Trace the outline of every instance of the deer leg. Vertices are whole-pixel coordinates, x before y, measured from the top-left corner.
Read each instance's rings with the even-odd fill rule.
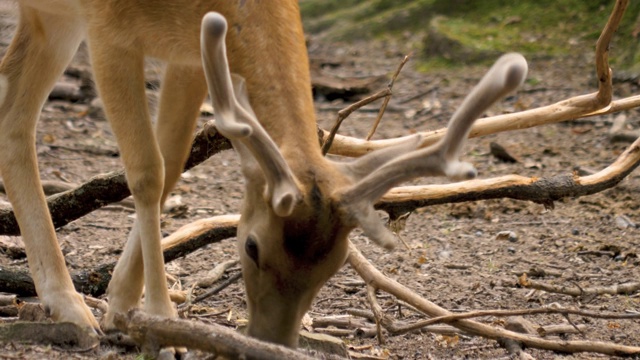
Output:
[[[103,322],[106,328],[113,326],[113,317],[115,313],[127,311],[138,304],[143,280],[146,291],[145,310],[152,314],[174,317],[176,313],[169,299],[164,269],[164,261],[161,248],[160,219],[160,204],[164,183],[164,172],[162,156],[154,135],[147,106],[144,84],[144,56],[140,49],[121,45],[109,38],[105,38],[104,33],[99,30],[90,29],[89,44],[96,81],[105,106],[105,112],[116,137],[124,165],[129,187],[134,199],[137,216],[136,223],[125,248],[125,253],[118,262],[108,290],[110,308]],[[143,266],[135,259],[140,257],[135,252],[141,252]]]
[[[191,148],[196,121],[199,115],[201,106],[207,91],[206,82],[201,67],[183,66],[169,63],[165,73],[160,100],[158,116],[156,124],[156,134],[165,164],[165,184],[162,196],[162,204],[180,177]]]
[[[97,322],[81,296],[76,292],[65,265],[65,261],[58,244],[40,181],[35,148],[35,133],[38,116],[49,92],[77,49],[83,34],[82,26],[71,17],[44,13],[22,5],[18,29],[0,67],[0,72],[7,94],[0,108],[0,169],[5,183],[7,194],[13,206],[25,246],[29,265],[38,295],[54,321],[72,322],[86,328],[99,329]]]
[[[159,204],[162,204],[179,178],[189,153],[192,138],[196,119],[206,91],[206,86],[202,72],[199,68],[169,64],[166,70],[162,88],[156,130],[158,143],[164,162],[164,186]],[[136,221],[121,257],[115,270],[109,287],[110,307],[103,324],[105,328],[113,328],[113,316],[118,312],[123,312],[137,305],[141,296],[143,285],[143,277],[135,274],[144,274],[146,279],[148,273],[143,270],[143,255],[140,231],[140,222]],[[149,301],[153,301],[151,293],[147,290],[145,307]],[[164,277],[164,270],[160,274]]]

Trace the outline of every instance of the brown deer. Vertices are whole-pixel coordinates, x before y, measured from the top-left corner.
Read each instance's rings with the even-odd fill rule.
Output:
[[[145,287],[144,310],[156,315],[175,316],[165,281],[159,220],[161,205],[178,179],[187,155],[199,108],[209,87],[220,131],[231,139],[240,156],[247,187],[237,238],[246,286],[250,321],[247,333],[260,339],[295,347],[301,319],[321,286],[344,264],[347,250],[347,235],[359,225],[369,237],[387,249],[394,245],[393,235],[384,227],[373,210],[373,203],[394,185],[419,176],[445,175],[455,180],[475,177],[474,167],[457,159],[472,122],[490,105],[518,86],[526,76],[527,64],[520,55],[508,54],[499,60],[454,115],[445,138],[436,145],[421,149],[420,136],[400,146],[379,150],[350,163],[337,163],[323,158],[318,143],[305,44],[297,0],[254,1],[250,0],[189,2],[156,0],[21,0],[19,27],[0,67],[0,95],[5,94],[0,110],[0,170],[21,230],[38,295],[55,321],[70,321],[87,328],[99,329],[95,318],[74,289],[59,248],[40,183],[35,148],[35,124],[48,93],[83,39],[87,40],[97,86],[119,146],[130,189],[136,205],[137,219],[108,288],[109,310],[103,319],[103,329],[113,328],[114,314],[138,306]],[[143,69],[145,55],[167,61],[156,127],[152,127],[145,97]]]

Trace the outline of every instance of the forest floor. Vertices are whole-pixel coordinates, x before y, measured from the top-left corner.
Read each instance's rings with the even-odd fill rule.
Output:
[[[586,298],[520,288],[517,275],[535,268],[548,272],[535,280],[556,284],[586,288],[621,284],[640,279],[640,261],[637,256],[640,218],[640,173],[636,170],[615,187],[594,195],[557,201],[553,210],[531,202],[502,199],[433,206],[419,210],[410,215],[401,236],[408,245],[389,252],[372,244],[356,230],[350,237],[372,263],[389,276],[445,309],[455,312],[496,309],[529,309],[555,304],[585,310],[622,313],[640,311],[640,294],[594,296]],[[571,121],[469,140],[463,159],[475,163],[481,179],[511,174],[541,178],[572,173],[576,168],[599,170],[611,163],[630,143],[611,142],[608,134],[616,114]],[[42,179],[82,183],[90,177],[122,168],[112,133],[106,120],[90,116],[88,103],[55,100],[46,103],[37,130],[37,145]],[[396,81],[393,98],[374,138],[391,138],[443,127],[460,103],[488,66],[479,66],[418,72],[410,60]],[[239,213],[244,183],[236,153],[227,150],[185,173],[171,196],[187,207],[181,214],[163,214],[163,233],[168,234],[191,221],[216,215]],[[538,107],[597,90],[592,52],[587,50],[564,57],[531,59],[528,80],[519,92],[490,109],[487,116]],[[508,352],[495,341],[465,334],[445,335],[418,331],[396,336],[385,335],[385,345],[379,345],[377,338],[343,337],[343,341],[356,352],[376,358],[404,359],[509,358]],[[59,240],[71,272],[117,260],[135,216],[130,209],[121,206],[108,206],[58,229]],[[393,74],[404,55],[411,51],[403,41],[374,41],[350,44],[317,42],[310,36],[309,52],[312,59],[334,59],[339,65],[323,71],[339,77],[362,77]],[[308,314],[312,318],[346,314],[348,309],[369,309],[365,287],[353,269],[346,265],[323,287]],[[219,263],[237,258],[234,238],[205,247],[166,265],[167,271],[187,289]],[[213,322],[234,328],[247,321],[242,280],[198,305],[190,315],[194,321]],[[637,346],[640,342],[640,321],[571,317],[572,324],[585,326],[583,334],[553,335],[568,340],[597,340]],[[44,345],[0,344],[0,359],[35,358],[135,358],[140,353],[104,345],[88,353],[69,352]],[[370,105],[346,119],[339,133],[360,138],[365,137],[377,113]],[[386,293],[379,293],[379,301],[389,315],[409,323],[425,317]],[[316,105],[319,127],[330,129],[338,111],[353,101],[317,99]],[[0,16],[0,48],[6,50],[16,19],[3,4]],[[580,359],[603,358],[597,354],[559,354],[544,350],[526,349],[536,359]],[[634,81],[615,82],[613,86],[616,99],[638,93],[639,87]],[[562,315],[535,315],[526,318],[538,326],[568,323]],[[505,163],[490,154],[491,142],[500,144],[519,160],[514,163]],[[640,128],[639,109],[624,112],[628,128]],[[1,267],[26,268],[26,260],[15,260],[0,254]],[[148,70],[148,82],[159,84],[161,68],[153,63]],[[87,55],[82,50],[71,66],[77,68],[87,68]],[[479,321],[501,327],[505,318],[483,317]],[[443,179],[421,179],[411,184],[443,183]],[[514,233],[509,240],[496,235],[506,230]],[[77,80],[66,76],[62,82],[73,83]],[[211,118],[203,115],[198,125]],[[379,89],[386,87],[386,81],[380,81]],[[207,291],[196,287],[195,294]],[[206,358],[201,352],[192,356]]]

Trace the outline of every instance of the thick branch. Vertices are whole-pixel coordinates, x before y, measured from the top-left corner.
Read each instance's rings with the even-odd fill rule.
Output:
[[[164,254],[165,262],[169,262],[194,251],[203,246],[235,236],[240,215],[227,215],[198,220],[182,227],[168,237],[164,238],[162,243]],[[101,265],[92,270],[83,271],[72,274],[72,280],[77,291],[94,296],[99,296],[104,294],[109,283],[115,262]],[[21,296],[36,296],[35,288],[31,277],[28,271],[12,271],[0,266],[0,291],[17,294]]]
[[[75,189],[48,197],[48,204],[54,225],[57,228],[62,226],[108,204],[120,201],[130,195],[123,170],[97,176]],[[223,150],[231,149],[231,145],[228,140],[218,133],[213,122],[209,122],[195,135],[190,155],[185,165],[185,170],[189,169],[202,162],[211,156]],[[11,209],[0,209],[0,235],[19,235],[20,233],[15,217]]]
[[[637,139],[609,166],[595,174],[587,176],[579,177],[573,174],[559,175],[547,178],[532,178],[515,175],[509,175],[495,178],[474,180],[451,184],[398,187],[388,192],[375,207],[387,211],[392,218],[425,206],[448,203],[503,198],[509,198],[532,201],[553,207],[553,202],[566,197],[576,197],[594,194],[610,188],[618,184],[640,164],[640,139]]]
[[[243,358],[260,359],[314,359],[298,351],[278,345],[261,341],[248,337],[228,328],[215,324],[206,324],[185,320],[164,318],[148,315],[140,310],[131,310],[127,316],[120,314],[116,315],[116,324],[120,330],[130,335],[137,343],[141,344],[147,349],[158,351],[160,348],[174,346],[200,350],[212,353],[218,356],[235,359]]]

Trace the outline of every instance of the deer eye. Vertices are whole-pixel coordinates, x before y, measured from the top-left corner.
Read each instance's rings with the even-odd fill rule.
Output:
[[[252,236],[250,236],[246,239],[245,244],[245,251],[248,257],[249,256],[258,266],[258,256],[259,254],[257,242],[255,240]]]

